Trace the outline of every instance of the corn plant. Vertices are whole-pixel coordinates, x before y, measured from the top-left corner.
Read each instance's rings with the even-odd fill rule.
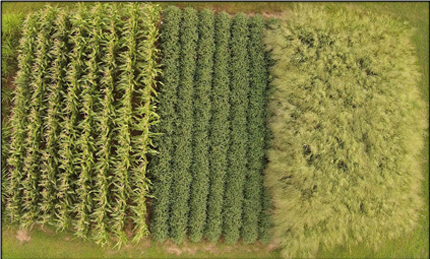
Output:
[[[211,98],[212,105],[211,111],[210,144],[209,160],[210,164],[210,173],[209,171],[210,187],[208,201],[207,221],[205,233],[205,237],[212,242],[216,242],[222,234],[222,214],[224,193],[225,177],[227,169],[227,152],[229,145],[229,112],[230,108],[229,99],[230,92],[229,81],[229,72],[230,56],[229,52],[230,30],[230,18],[227,13],[223,12],[216,16],[215,21],[215,42],[216,46],[214,56],[214,67],[213,84]]]
[[[84,71],[83,57],[85,54],[87,46],[85,39],[87,34],[88,26],[83,8],[80,6],[80,11],[69,18],[72,26],[70,40],[72,51],[67,54],[70,61],[67,68],[66,77],[66,90],[64,94],[65,105],[62,112],[62,130],[60,136],[60,169],[63,171],[59,178],[58,198],[60,207],[58,213],[58,228],[63,231],[70,226],[72,222],[71,213],[83,213],[76,210],[75,203],[77,199],[76,188],[83,188],[77,185],[78,172],[81,170],[81,165],[78,160],[78,148],[77,141],[81,132],[77,125],[80,118],[79,110],[82,108],[78,98],[81,92],[81,82]],[[82,233],[77,234],[82,236]]]
[[[47,70],[50,63],[50,57],[49,53],[51,46],[50,34],[52,29],[55,15],[55,10],[52,8],[48,8],[42,11],[37,26],[41,29],[37,34],[35,52],[35,61],[33,65],[32,81],[29,86],[33,89],[29,106],[30,110],[28,116],[28,123],[26,143],[28,148],[24,160],[23,174],[26,176],[23,182],[23,222],[20,224],[24,227],[32,226],[38,219],[41,212],[38,204],[42,198],[39,185],[40,175],[39,173],[41,168],[39,163],[43,150],[43,137],[44,131],[42,119],[46,111],[46,91],[49,80]]]
[[[55,224],[60,231],[73,226],[76,236],[93,239],[103,246],[108,243],[111,234],[115,235],[118,248],[127,240],[125,229],[127,224],[133,227],[134,238],[136,242],[149,233],[146,223],[146,201],[150,196],[149,192],[150,182],[147,173],[149,156],[156,154],[152,139],[157,135],[153,128],[158,121],[156,111],[157,81],[161,72],[158,62],[158,51],[156,47],[159,32],[157,26],[160,10],[158,6],[134,3],[123,7],[116,4],[97,4],[91,10],[81,5],[71,14],[65,11],[51,7],[28,17],[24,24],[23,38],[21,42],[15,104],[11,120],[11,140],[9,152],[10,171],[2,170],[2,188],[7,188],[7,193],[2,194],[2,201],[7,201],[6,211],[13,223],[21,223],[21,227],[29,227],[35,223]],[[2,133],[2,140],[8,135]]]
[[[8,203],[6,209],[12,223],[16,223],[20,222],[22,213],[22,188],[21,186],[24,175],[22,171],[24,166],[23,162],[26,149],[26,141],[25,143],[28,108],[28,105],[31,94],[30,82],[34,54],[32,51],[35,45],[36,28],[36,23],[38,18],[36,14],[29,14],[24,22],[22,37],[20,43],[20,54],[18,58],[18,64],[19,70],[15,82],[16,85],[14,97],[14,107],[11,116],[11,138],[9,164],[11,168],[9,178],[10,183]]]
[[[196,60],[195,60],[198,36],[198,18],[197,11],[191,8],[188,8],[183,11],[183,19],[180,30],[181,55],[180,60],[181,63],[180,82],[178,89],[178,100],[176,109],[178,114],[177,125],[177,131],[175,135],[174,143],[176,148],[174,155],[173,166],[174,172],[173,172],[172,199],[171,215],[170,220],[171,236],[174,242],[179,243],[183,242],[187,233],[189,206],[190,186],[192,177],[189,171],[192,163],[192,138],[193,116],[194,79],[196,68]]]
[[[207,215],[206,211],[209,188],[209,126],[211,111],[211,95],[212,85],[213,59],[215,46],[214,41],[214,12],[207,10],[199,12],[199,37],[197,55],[198,60],[197,64],[194,104],[193,148],[193,162],[191,167],[192,179],[190,197],[190,206],[189,225],[190,239],[194,242],[200,241],[203,235]]]
[[[113,206],[113,214],[114,222],[112,226],[112,230],[117,238],[116,246],[120,247],[127,239],[124,230],[128,212],[127,206],[127,202],[130,197],[131,191],[131,187],[130,170],[134,161],[131,153],[132,149],[131,136],[131,132],[133,121],[133,112],[132,101],[137,83],[134,75],[136,72],[136,58],[137,52],[136,39],[138,27],[138,7],[135,3],[126,6],[126,12],[128,16],[124,26],[122,37],[121,47],[126,48],[120,55],[120,62],[122,63],[119,67],[121,71],[119,82],[117,86],[122,98],[118,105],[118,115],[116,119],[118,133],[117,138],[118,143],[117,152],[118,159],[115,168],[116,176],[113,180],[115,200]]]
[[[156,24],[159,19],[160,10],[159,6],[145,5],[138,13],[140,17],[138,21],[140,33],[137,36],[137,53],[136,57],[137,63],[138,76],[136,80],[140,87],[136,91],[138,102],[138,106],[134,113],[134,117],[133,130],[140,133],[133,138],[133,146],[135,155],[133,173],[131,177],[134,187],[131,195],[133,203],[131,206],[132,218],[135,225],[134,230],[135,235],[133,241],[138,242],[144,236],[149,235],[149,230],[146,224],[147,211],[146,206],[147,197],[149,197],[149,188],[151,184],[147,175],[148,157],[150,154],[154,154],[152,138],[156,136],[152,131],[152,126],[158,123],[158,116],[156,113],[156,106],[155,99],[156,95],[157,79],[161,71],[157,63],[159,50],[155,46],[158,39],[158,29]]]
[[[113,130],[115,125],[114,119],[116,115],[114,106],[115,94],[115,85],[117,81],[117,72],[119,41],[118,31],[120,30],[119,23],[120,17],[117,3],[107,7],[105,18],[102,22],[102,29],[107,32],[103,34],[101,41],[101,53],[103,53],[101,60],[103,65],[102,76],[100,80],[100,87],[104,98],[100,97],[101,103],[101,108],[97,116],[98,127],[100,130],[100,134],[97,140],[97,162],[95,166],[97,171],[97,175],[95,180],[94,209],[92,216],[95,227],[93,237],[96,242],[103,246],[107,243],[109,239],[110,225],[112,221],[110,214],[112,210],[111,205],[111,198],[110,185],[113,172],[112,168],[114,164],[115,155],[112,154],[112,148]]]
[[[83,115],[82,119],[78,127],[80,128],[81,134],[77,142],[80,152],[78,160],[81,165],[81,171],[77,183],[79,187],[77,191],[78,198],[77,211],[76,235],[83,237],[88,236],[89,226],[91,223],[90,215],[92,214],[94,204],[92,191],[95,174],[95,140],[93,136],[98,134],[95,118],[99,95],[99,86],[100,70],[98,65],[100,60],[100,43],[102,31],[102,24],[101,20],[104,15],[101,4],[97,4],[90,12],[91,19],[88,23],[88,39],[87,43],[89,48],[89,53],[85,62],[86,72],[81,84],[82,90],[81,94],[82,104],[81,114]]]
[[[157,155],[153,157],[150,165],[151,175],[153,179],[153,189],[152,194],[154,197],[151,204],[151,232],[154,239],[158,241],[163,241],[169,237],[169,224],[171,200],[172,200],[171,192],[173,171],[172,164],[172,159],[174,155],[174,145],[173,141],[177,115],[175,111],[177,100],[177,87],[179,83],[180,75],[180,65],[179,61],[180,55],[179,33],[180,29],[182,13],[179,8],[171,6],[163,11],[163,22],[161,26],[162,33],[160,37],[162,60],[163,64],[162,68],[163,72],[161,79],[161,84],[157,100],[159,104],[158,113],[160,117],[160,122],[155,126],[154,131],[160,133],[160,137],[155,139],[154,143],[157,147]]]
[[[67,64],[67,60],[66,53],[68,52],[66,40],[68,36],[68,15],[63,11],[57,13],[57,17],[54,23],[57,29],[55,33],[52,37],[53,45],[50,54],[54,59],[51,64],[50,71],[50,75],[51,83],[47,85],[48,98],[48,107],[46,116],[44,122],[46,130],[45,135],[46,145],[41,158],[42,163],[41,170],[41,181],[40,185],[42,189],[42,201],[41,205],[42,217],[42,224],[53,221],[55,217],[55,208],[57,205],[56,193],[59,157],[57,156],[58,152],[58,143],[60,130],[59,123],[62,99],[61,94],[64,86],[65,74],[65,68]]]
[[[5,206],[9,196],[10,182],[10,172],[9,167],[7,161],[9,156],[10,150],[10,143],[9,141],[11,133],[10,132],[10,122],[2,120],[1,139],[2,148],[1,153],[1,191],[2,215],[6,219],[6,214],[5,212],[6,206]]]
[[[242,211],[244,194],[245,178],[247,167],[248,136],[247,127],[248,100],[249,84],[249,73],[248,69],[249,65],[247,46],[248,46],[248,19],[245,14],[241,13],[233,17],[231,31],[232,36],[231,45],[231,80],[230,84],[231,92],[230,98],[231,110],[230,116],[231,124],[231,139],[229,153],[229,167],[227,173],[227,177],[225,197],[224,220],[224,232],[226,243],[234,243],[240,238],[240,229],[242,225]]]

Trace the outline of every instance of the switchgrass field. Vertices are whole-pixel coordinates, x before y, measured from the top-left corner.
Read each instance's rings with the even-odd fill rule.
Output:
[[[145,238],[137,244],[129,244],[118,250],[108,247],[103,249],[96,244],[75,237],[72,232],[60,233],[49,227],[43,230],[35,229],[29,232],[23,232],[4,224],[2,224],[2,255],[6,258],[81,258],[89,257],[118,258],[264,258],[281,258],[281,251],[276,249],[273,243],[263,245],[258,242],[254,245],[247,245],[240,241],[234,245],[224,244],[224,238],[215,244],[205,241],[195,244],[186,239],[183,243],[178,245],[170,241],[160,243],[152,241],[153,237]],[[428,205],[428,125],[424,139],[424,149],[420,157],[425,177],[421,193],[422,199],[426,201],[417,227],[412,232],[390,241],[383,240],[376,251],[368,247],[366,242],[346,247],[346,242],[341,242],[339,247],[329,248],[323,247],[314,255],[319,258],[428,258],[428,230],[429,226]],[[342,9],[352,9],[366,18],[368,11],[378,14],[385,14],[400,22],[406,22],[415,28],[412,38],[412,44],[416,49],[418,60],[418,69],[421,74],[419,86],[420,93],[425,103],[423,110],[428,110],[428,39],[429,3],[308,3],[304,5],[313,5],[324,7],[326,12],[335,13]],[[3,139],[7,137],[4,133],[5,114],[9,114],[10,98],[4,98],[13,87],[11,83],[18,64],[13,62],[17,55],[17,43],[21,33],[20,25],[27,13],[44,7],[46,3],[2,3],[3,24],[2,39],[8,41],[7,48],[2,49],[2,64],[2,85],[2,135],[2,148],[4,143]],[[262,12],[265,18],[273,15],[277,17],[290,13],[294,4],[290,3],[213,3],[209,2],[199,3],[175,2],[159,4],[164,8],[171,4],[184,8],[193,7],[199,11],[207,8],[217,11],[217,17],[220,11],[224,10],[231,14],[242,12],[253,14]],[[222,140],[222,130],[228,120],[222,109],[228,102],[222,98],[223,91],[217,88],[220,98],[219,107],[210,107],[218,111],[220,124],[219,139]],[[197,131],[193,131],[191,136],[205,137],[205,118],[197,118],[202,126]],[[205,237],[217,239],[219,231],[204,229]],[[224,68],[216,66],[217,58],[223,60],[223,55],[218,55],[214,60],[214,72],[222,75]],[[52,5],[58,5],[64,8],[77,9],[76,3],[48,3]],[[198,66],[210,66],[210,62],[198,59]],[[197,227],[193,232],[193,239],[199,239],[200,231]],[[204,187],[195,191],[199,195],[206,196]],[[208,160],[222,157],[210,152]],[[200,84],[211,79],[203,78],[193,83]],[[203,76],[208,71],[202,69],[196,73]],[[203,49],[196,46],[196,53],[205,53]],[[219,208],[215,205],[212,214],[217,215]],[[222,34],[218,34],[217,42],[222,41]],[[2,152],[2,163],[4,158],[3,153],[8,154],[3,147]],[[226,144],[221,141],[216,143],[221,147]],[[215,178],[210,181],[223,181],[222,178]],[[210,193],[217,193],[216,189],[209,189]],[[200,106],[201,114],[207,107]],[[218,162],[221,169],[223,164],[222,159]],[[223,79],[221,75],[211,80]],[[190,168],[195,168],[195,163],[191,162]],[[180,32],[172,28],[171,33]],[[210,33],[210,27],[204,31]],[[216,200],[207,202],[216,204]],[[92,6],[93,2],[84,5]],[[204,183],[205,175],[201,175]],[[222,80],[216,83],[222,85]],[[180,154],[173,154],[180,158]]]
[[[426,124],[424,103],[420,97],[418,86],[420,76],[413,47],[409,40],[412,32],[408,26],[397,23],[383,16],[363,15],[354,11],[327,13],[307,5],[300,5],[289,15],[281,18],[285,22],[277,22],[266,32],[265,43],[275,64],[269,69],[273,77],[269,105],[269,126],[273,135],[272,144],[268,151],[268,164],[265,175],[274,203],[274,237],[283,248],[282,255],[288,258],[315,256],[320,247],[333,248],[340,245],[352,246],[363,242],[373,249],[379,248],[382,240],[393,239],[408,233],[419,226],[423,205],[421,151],[424,146],[423,135]]]

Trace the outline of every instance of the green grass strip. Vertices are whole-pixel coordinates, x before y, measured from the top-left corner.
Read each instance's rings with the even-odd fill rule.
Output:
[[[230,56],[229,52],[230,28],[230,18],[227,13],[222,12],[215,17],[215,40],[216,46],[214,58],[214,65],[213,86],[211,98],[212,102],[211,110],[212,116],[211,116],[210,149],[209,155],[210,163],[210,171],[209,175],[210,183],[210,187],[208,199],[207,224],[206,223],[205,237],[212,242],[216,242],[222,234],[222,214],[224,191],[225,177],[227,169],[227,153],[229,146],[229,115],[230,107],[229,98],[230,92],[229,81],[230,83],[229,72]]]
[[[159,91],[158,100],[159,105],[158,112],[160,116],[160,121],[154,130],[162,135],[154,141],[159,153],[152,158],[150,165],[151,174],[153,178],[153,190],[152,194],[154,197],[151,204],[151,230],[153,238],[158,241],[163,241],[169,237],[169,223],[171,200],[172,168],[171,164],[174,153],[173,139],[174,129],[177,114],[175,108],[177,101],[177,87],[179,83],[180,74],[179,61],[180,52],[179,35],[182,13],[180,9],[176,7],[169,7],[162,12],[163,18],[161,28],[162,33],[160,37],[163,70],[163,74],[161,78],[162,84]]]
[[[196,53],[198,37],[198,15],[196,9],[188,8],[183,11],[183,19],[180,30],[181,35],[180,40],[182,46],[181,51],[181,79],[178,91],[178,101],[176,109],[178,115],[177,124],[177,129],[174,142],[176,147],[173,160],[174,180],[172,187],[172,205],[170,222],[171,232],[171,236],[174,242],[179,243],[183,242],[186,237],[188,224],[190,186],[192,178],[190,171],[193,153],[192,150],[192,141],[194,84],[196,68]]]
[[[228,167],[224,214],[224,231],[226,243],[236,243],[240,236],[240,229],[242,225],[242,208],[243,204],[245,179],[247,168],[247,153],[248,149],[247,144],[248,139],[247,128],[248,101],[249,83],[249,73],[248,69],[249,65],[247,48],[248,44],[248,19],[245,14],[241,13],[235,16],[232,21],[231,60],[230,70],[231,72],[231,81],[230,85],[231,91],[230,99],[231,109],[230,117],[231,123],[231,139],[229,153],[229,169]]]
[[[7,202],[6,211],[12,223],[18,223],[21,219],[22,199],[22,193],[21,182],[24,176],[22,170],[24,166],[23,162],[26,149],[25,139],[27,126],[27,119],[31,89],[29,86],[31,81],[32,65],[34,61],[34,54],[33,50],[35,45],[35,37],[37,32],[36,25],[38,18],[36,14],[29,14],[24,22],[23,27],[22,38],[20,42],[20,54],[18,58],[18,64],[19,70],[15,82],[16,86],[14,96],[14,105],[11,116],[11,133],[10,156],[8,162],[10,166],[10,172],[8,176],[10,183]]]
[[[190,202],[189,228],[191,241],[198,242],[202,239],[207,216],[207,201],[209,190],[209,124],[211,116],[211,98],[213,65],[213,60],[215,47],[214,38],[214,15],[213,11],[207,10],[200,11],[198,51],[197,49],[197,66],[194,105],[193,149],[193,163],[191,167],[192,178]]]

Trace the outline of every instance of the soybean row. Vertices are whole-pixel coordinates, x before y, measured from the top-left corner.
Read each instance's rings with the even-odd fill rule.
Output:
[[[250,18],[244,14],[238,14],[231,19],[227,13],[215,14],[207,9],[199,12],[193,9],[187,8],[182,11],[175,7],[169,7],[163,14],[161,45],[164,75],[162,80],[165,88],[160,94],[160,111],[161,121],[157,128],[160,135],[159,156],[155,156],[153,161],[154,197],[151,207],[153,212],[151,230],[156,240],[161,241],[170,238],[176,243],[182,243],[188,236],[192,242],[199,242],[204,237],[212,242],[217,242],[223,234],[227,243],[235,243],[241,238],[248,244],[267,234],[267,207],[263,201],[263,182],[264,154],[266,134],[265,123],[265,92],[267,84],[267,67],[262,40],[265,23],[261,15]]]

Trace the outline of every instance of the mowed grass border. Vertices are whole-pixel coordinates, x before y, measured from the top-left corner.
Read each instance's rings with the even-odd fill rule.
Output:
[[[372,11],[383,14],[387,14],[403,21],[407,21],[417,29],[412,41],[416,46],[419,63],[423,78],[420,84],[420,89],[424,99],[428,104],[429,98],[429,57],[428,53],[429,31],[428,19],[429,15],[429,3],[400,3],[394,2],[388,3],[381,2],[377,3],[314,3],[321,5],[325,5],[334,10],[338,8],[359,8],[365,11]],[[32,235],[33,241],[22,246],[15,237],[17,231],[7,230],[2,232],[4,238],[3,247],[3,256],[8,257],[27,257],[24,255],[39,255],[48,258],[69,256],[75,254],[80,257],[95,256],[112,257],[108,250],[102,253],[100,248],[93,244],[88,244],[81,241],[72,241],[68,247],[64,247],[64,238],[49,235],[36,230]],[[429,220],[428,213],[429,206],[427,201],[425,210],[427,216],[422,220],[423,226],[409,235],[386,243],[376,254],[362,246],[353,247],[350,252],[342,248],[329,251],[323,251],[317,255],[322,258],[361,257],[381,258],[398,257],[428,257],[428,238],[429,234],[428,225]],[[235,13],[241,11],[246,13],[251,12],[255,13],[259,12],[272,13],[276,14],[283,11],[288,11],[293,3],[268,2],[264,3],[224,3],[202,2],[198,3],[182,2],[175,2],[174,4],[180,7],[190,6],[198,9],[209,8],[217,11],[224,10],[230,13]],[[38,2],[32,3],[24,3],[2,2],[2,14],[25,13],[39,9],[44,7],[45,3]],[[423,192],[428,202],[429,196],[429,165],[428,161],[429,151],[428,128],[425,138],[425,149],[422,155],[425,179]],[[119,252],[113,257],[126,257],[132,254],[137,257],[171,257],[175,256],[157,250],[159,246],[151,246],[144,255],[136,251],[124,253]],[[229,257],[242,257],[247,256],[260,257],[258,253],[238,250],[228,254],[197,253],[193,256],[187,257],[200,257],[204,256],[208,258]],[[77,5],[73,2],[65,3],[50,2],[51,5],[66,6],[72,8]],[[275,251],[270,254],[264,253],[269,257],[280,257]],[[163,2],[162,8],[170,4]],[[81,248],[76,251],[76,247]]]

